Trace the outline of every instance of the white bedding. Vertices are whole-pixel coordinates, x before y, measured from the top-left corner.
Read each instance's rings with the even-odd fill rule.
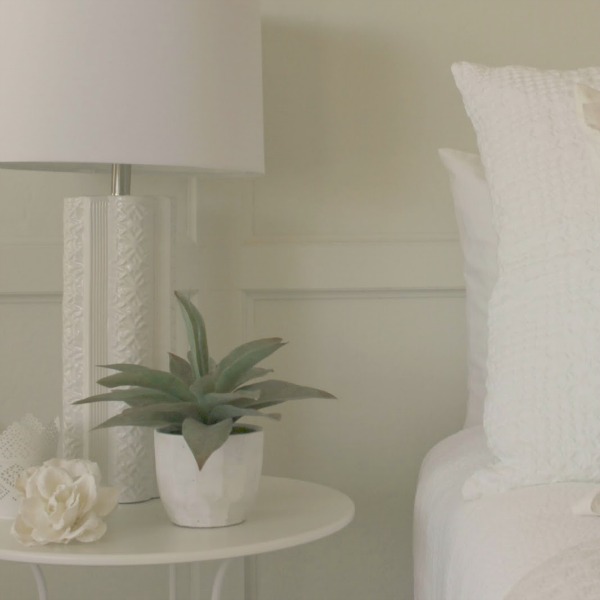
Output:
[[[562,483],[522,488],[469,501],[462,500],[461,488],[467,477],[491,460],[482,427],[474,427],[462,431],[440,442],[427,455],[421,468],[415,506],[414,543],[415,575],[415,600],[598,600],[600,596],[600,516],[574,516],[571,508],[581,498],[600,486],[587,483]]]

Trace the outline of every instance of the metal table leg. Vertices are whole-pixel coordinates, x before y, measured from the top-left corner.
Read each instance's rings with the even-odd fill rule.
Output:
[[[244,559],[244,600],[258,600],[258,583],[257,556],[246,556]]]
[[[244,600],[258,600],[257,587],[257,572],[256,557],[250,556],[244,558]],[[215,576],[212,589],[211,600],[220,600],[222,592],[223,584],[226,572],[233,559],[222,560]],[[45,579],[42,571],[39,565],[35,564],[30,565],[36,584],[38,595],[38,600],[48,600],[47,589]],[[169,567],[169,600],[176,600],[177,592],[176,564],[171,564]]]
[[[222,561],[216,574],[214,579],[211,597],[211,600],[220,600],[223,584],[224,578],[227,570],[233,559],[227,559]]]
[[[176,564],[169,564],[169,600],[176,600],[177,595],[176,582]]]
[[[38,595],[39,600],[47,600],[47,589],[45,579],[42,571],[39,565],[35,564],[30,565],[35,579]]]

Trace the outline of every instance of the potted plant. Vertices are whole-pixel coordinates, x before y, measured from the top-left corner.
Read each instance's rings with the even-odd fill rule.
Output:
[[[155,428],[155,448],[159,493],[169,517],[175,524],[194,527],[228,526],[242,521],[257,492],[262,463],[263,431],[259,428],[238,423],[241,418],[258,416],[277,419],[281,416],[261,411],[292,399],[335,397],[325,391],[265,377],[273,371],[256,365],[285,344],[280,338],[264,338],[245,343],[231,351],[218,363],[210,358],[204,321],[200,313],[185,293],[175,292],[185,324],[189,346],[188,360],[169,352],[169,372],[132,364],[115,364],[105,366],[117,372],[99,380],[99,384],[112,391],[79,400],[76,404],[111,401],[124,402],[127,406],[123,412],[104,421],[98,428],[121,426],[141,426]]]

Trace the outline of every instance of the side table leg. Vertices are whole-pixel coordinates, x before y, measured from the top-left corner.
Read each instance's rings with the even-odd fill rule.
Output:
[[[233,559],[227,559],[223,560],[215,576],[212,589],[211,600],[220,600],[224,578],[227,570]]]
[[[169,564],[169,600],[176,600],[177,594],[176,564]]]
[[[257,556],[246,556],[244,559],[244,600],[258,600],[258,579],[257,575],[258,571],[257,566]]]
[[[47,600],[47,589],[45,579],[42,571],[39,565],[35,564],[30,564],[35,580],[37,588],[38,596],[39,600]]]

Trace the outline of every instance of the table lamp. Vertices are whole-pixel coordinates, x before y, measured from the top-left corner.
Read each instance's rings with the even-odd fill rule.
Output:
[[[82,457],[97,461],[110,484],[122,487],[121,502],[142,501],[156,496],[151,432],[132,427],[89,433],[92,428],[110,415],[103,406],[72,407],[75,400],[103,391],[95,382],[107,373],[96,365],[124,362],[142,363],[150,366],[169,349],[172,287],[170,264],[174,205],[166,198],[130,196],[131,169],[168,169],[177,171],[257,174],[263,171],[262,96],[259,0],[0,0],[0,166],[12,169],[102,171],[112,174],[112,196],[65,199],[64,217],[63,372],[63,453],[67,458]]]

